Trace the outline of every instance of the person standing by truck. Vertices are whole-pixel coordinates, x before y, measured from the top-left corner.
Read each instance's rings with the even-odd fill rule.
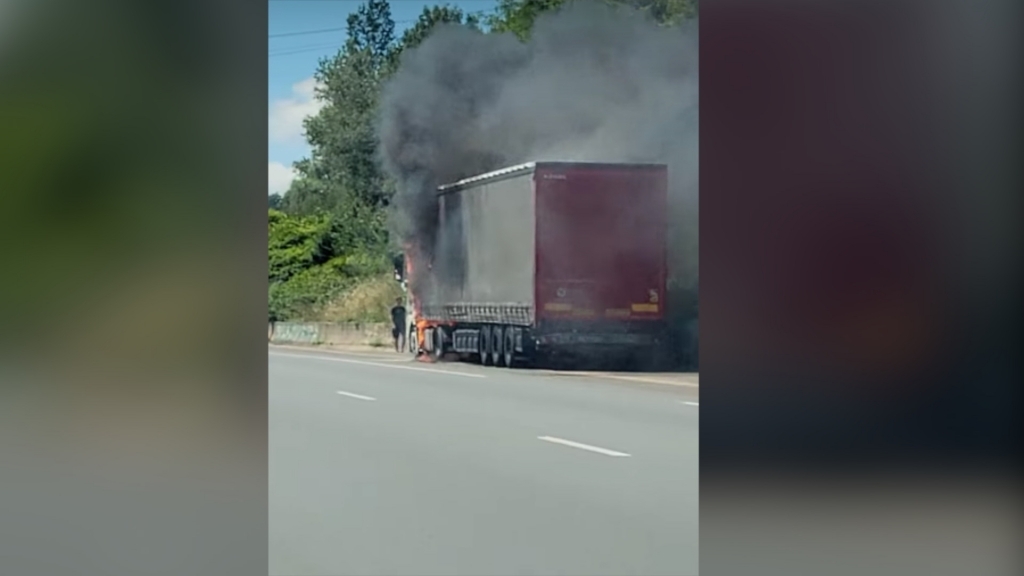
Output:
[[[403,304],[402,298],[396,298],[395,305],[391,309],[391,316],[393,324],[393,328],[392,333],[396,352],[401,352],[405,339],[406,315],[406,310]]]

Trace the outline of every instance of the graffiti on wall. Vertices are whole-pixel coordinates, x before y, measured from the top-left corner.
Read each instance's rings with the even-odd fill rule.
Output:
[[[322,342],[320,326],[315,323],[277,323],[272,327],[271,341],[277,343],[293,343],[316,344]]]

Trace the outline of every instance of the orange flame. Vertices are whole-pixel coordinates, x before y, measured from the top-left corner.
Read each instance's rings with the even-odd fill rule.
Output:
[[[413,244],[408,243],[403,246],[405,257],[405,263],[408,295],[412,306],[413,322],[416,328],[417,346],[417,350],[423,350],[425,342],[425,330],[430,326],[429,322],[422,318],[421,311],[421,304],[416,292],[417,284],[415,274],[417,269],[415,256],[418,252]]]
[[[408,292],[412,307],[413,317],[413,322],[416,328],[418,350],[426,350],[426,330],[445,324],[450,324],[424,318],[422,314],[422,307],[420,299],[417,294],[418,283],[415,275],[417,270],[417,257],[423,253],[413,243],[408,243],[403,246],[405,257],[405,263]],[[430,355],[419,354],[418,360],[432,362],[434,358]]]

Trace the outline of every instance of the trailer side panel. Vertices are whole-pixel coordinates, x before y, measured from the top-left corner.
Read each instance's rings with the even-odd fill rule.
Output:
[[[446,281],[450,286],[442,298],[445,319],[469,322],[486,322],[527,325],[534,320],[534,197],[532,173],[526,172],[503,178],[488,180],[444,192],[440,196],[442,226],[438,236],[440,253],[453,256],[443,271]]]

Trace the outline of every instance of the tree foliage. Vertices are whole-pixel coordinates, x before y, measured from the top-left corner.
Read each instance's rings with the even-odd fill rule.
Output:
[[[375,55],[366,49],[344,54],[340,57],[322,62],[314,77],[319,84],[318,97],[324,100],[325,105],[317,115],[306,119],[305,126],[307,138],[313,150],[312,163],[299,169],[300,178],[313,174],[325,187],[320,191],[351,195],[370,205],[384,205],[387,199],[382,194],[382,179],[377,165],[374,117],[381,78]]]
[[[479,15],[471,13],[466,13],[459,8],[447,4],[440,6],[425,7],[413,25],[405,31],[395,48],[396,54],[417,46],[423,42],[439,24],[458,24],[479,30],[481,25],[481,19]]]
[[[268,211],[268,254],[270,291],[269,298],[271,320],[311,316],[355,279],[384,272],[390,263],[380,248],[381,238],[364,236],[365,227],[352,227],[335,215],[322,212],[306,216],[296,216],[272,209]],[[372,221],[376,216],[356,213],[348,215],[350,219]]]
[[[498,5],[494,12],[486,21],[492,32],[509,32],[524,40],[528,37],[534,21],[541,13],[557,9],[569,0],[499,0]]]
[[[694,17],[697,13],[697,0],[499,0],[496,10],[485,20],[492,32],[509,32],[524,40],[528,37],[537,17],[546,12],[556,10],[571,2],[594,2],[601,1],[614,5],[628,6],[648,14],[657,22],[667,25],[674,25],[686,18]]]
[[[346,20],[348,38],[345,45],[344,54],[363,54],[368,58],[371,68],[375,70],[382,70],[390,67],[395,45],[395,27],[388,0],[369,0],[364,4],[360,5],[356,12],[350,14]]]

